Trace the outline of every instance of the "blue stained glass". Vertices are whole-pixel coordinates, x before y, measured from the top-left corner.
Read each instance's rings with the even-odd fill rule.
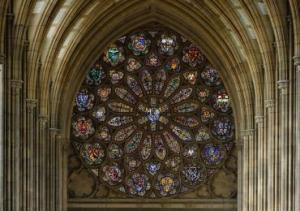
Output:
[[[95,192],[101,189],[102,184],[110,188],[108,198],[115,194],[126,194],[132,197],[157,198],[174,196],[184,192],[195,191],[198,186],[211,186],[214,182],[212,175],[224,167],[229,171],[234,171],[234,168],[226,168],[225,161],[231,154],[234,143],[234,125],[229,98],[216,69],[209,63],[199,47],[187,40],[177,33],[155,27],[154,31],[144,30],[125,35],[108,46],[93,66],[89,70],[80,90],[74,98],[74,103],[71,131],[72,143],[76,154],[82,162],[77,165],[81,168],[87,168],[92,177],[98,180],[95,186]],[[70,167],[71,173],[76,171],[74,167]]]
[[[224,147],[223,149],[220,145],[206,144],[202,151],[202,155],[206,163],[206,164],[214,166],[216,166],[222,163],[225,157],[225,152]]]
[[[77,109],[80,111],[84,111],[92,108],[93,106],[94,95],[90,94],[89,94],[88,90],[84,89],[80,90],[76,97],[76,101]]]
[[[151,175],[155,175],[159,170],[161,165],[159,164],[161,163],[155,162],[150,162],[152,163],[148,163],[147,162],[146,167],[148,171]]]
[[[191,185],[195,185],[199,183],[204,181],[206,177],[206,172],[204,166],[203,166],[199,164],[190,164],[188,165],[187,165],[183,168],[182,173],[184,180],[187,184]]]
[[[150,122],[157,122],[159,120],[160,116],[160,112],[158,108],[150,108],[147,113],[147,117]]]

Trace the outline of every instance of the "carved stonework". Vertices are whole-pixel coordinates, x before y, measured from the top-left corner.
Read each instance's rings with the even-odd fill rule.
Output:
[[[300,66],[300,56],[295,56],[294,58],[293,56],[294,64],[296,67]],[[296,71],[300,71],[300,68],[296,68]]]

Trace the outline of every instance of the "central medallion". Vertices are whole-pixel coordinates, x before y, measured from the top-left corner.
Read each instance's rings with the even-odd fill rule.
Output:
[[[147,116],[148,120],[152,123],[155,123],[159,120],[160,116],[160,110],[157,108],[149,108],[147,112]]]

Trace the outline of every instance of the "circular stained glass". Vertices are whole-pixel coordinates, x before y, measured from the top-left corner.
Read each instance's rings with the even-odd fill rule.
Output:
[[[99,172],[95,175],[101,184],[105,185],[117,192],[124,193],[133,197],[157,198],[174,196],[183,192],[195,190],[198,185],[209,182],[212,177],[211,172],[216,172],[222,165],[231,152],[224,145],[233,143],[234,127],[230,99],[222,82],[217,70],[208,61],[198,46],[188,41],[177,33],[163,28],[152,30],[145,30],[134,32],[121,38],[107,47],[99,58],[90,69],[80,89],[75,97],[71,133],[73,146],[86,168],[92,169],[91,173]]]

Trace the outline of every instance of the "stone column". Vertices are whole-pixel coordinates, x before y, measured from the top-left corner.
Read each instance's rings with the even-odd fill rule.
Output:
[[[24,149],[24,156],[23,165],[25,166],[24,170],[26,177],[23,179],[26,181],[24,187],[25,187],[26,209],[27,210],[37,210],[36,207],[35,200],[37,200],[36,195],[35,197],[34,193],[38,192],[36,178],[37,174],[36,173],[36,168],[38,168],[38,166],[36,162],[38,158],[37,158],[36,154],[37,150],[36,139],[36,114],[37,100],[35,99],[26,99],[26,126],[25,124],[26,139]]]
[[[242,139],[238,140],[237,140],[236,144],[237,152],[237,161],[238,167],[237,172],[238,176],[239,174],[237,184],[238,185],[237,200],[237,204],[238,210],[243,210],[243,203],[245,203],[246,199],[243,188],[243,185],[245,181],[244,176],[244,172],[245,160],[243,149],[244,142],[243,138],[243,134],[241,134]]]
[[[250,201],[253,200],[248,197],[251,196],[250,188],[249,183],[250,175],[251,169],[250,171],[251,163],[250,165],[251,159],[250,161],[249,145],[251,140],[253,140],[253,129],[249,130],[243,130],[241,131],[242,147],[242,157],[239,157],[242,163],[241,165],[238,165],[243,167],[243,170],[240,175],[244,175],[242,177],[242,189],[243,191],[240,198],[237,200],[242,201],[242,205],[239,209],[243,211],[247,211],[250,210]]]
[[[267,134],[266,143],[265,147],[267,155],[266,164],[267,182],[266,186],[267,196],[266,201],[267,199],[267,208],[266,210],[270,211],[274,211],[275,207],[274,208],[275,198],[275,194],[278,189],[277,185],[278,183],[277,177],[275,175],[275,170],[276,166],[274,166],[276,153],[275,142],[278,139],[275,139],[275,128],[274,130],[275,122],[275,101],[273,100],[267,100],[265,103],[266,112],[266,116],[267,120],[266,125]]]
[[[64,138],[59,132],[56,136],[56,161],[57,161],[55,166],[56,168],[55,182],[56,186],[56,205],[55,210],[63,210],[63,207],[64,191],[66,191],[64,188],[63,184],[65,181],[63,177],[65,168],[67,168],[68,167],[63,165],[64,161]]]
[[[4,169],[4,126],[3,122],[4,118],[4,103],[5,99],[4,88],[4,55],[0,55],[0,210],[4,210],[4,205],[3,201],[4,193],[3,195],[4,189],[3,187],[4,181],[3,171]]]
[[[10,139],[8,141],[8,145],[6,150],[8,150],[8,161],[7,172],[9,189],[7,198],[8,202],[8,207],[7,207],[9,211],[19,211],[22,205],[21,198],[21,183],[22,179],[20,174],[22,169],[21,162],[22,155],[21,150],[21,145],[23,140],[22,133],[21,122],[22,124],[21,103],[21,94],[23,82],[22,80],[10,80],[11,96],[11,108],[9,128],[10,135]]]
[[[264,195],[264,186],[263,188],[264,180],[264,116],[257,116],[255,117],[257,133],[256,139],[257,138],[256,142],[257,144],[256,150],[257,152],[257,184],[256,182],[257,190],[256,196],[257,198],[257,210],[259,211],[263,211]]]
[[[46,210],[52,211],[56,211],[58,207],[59,199],[57,196],[60,195],[59,192],[59,188],[58,184],[59,184],[58,180],[62,178],[59,178],[59,169],[60,159],[61,157],[59,153],[59,144],[58,144],[61,138],[59,134],[60,130],[56,128],[50,128],[50,136],[48,148],[49,152],[49,156],[47,157],[48,161],[49,168],[48,169],[48,177],[47,186],[50,191],[49,192],[49,196],[48,194],[47,200],[49,203],[49,208]]]
[[[294,143],[295,147],[295,163],[294,161],[295,169],[295,211],[300,210],[300,179],[299,181],[300,175],[300,56],[296,57],[294,57],[294,64],[296,73],[295,74],[296,81],[295,82],[295,139]]]
[[[256,169],[256,147],[254,136],[254,130],[249,130],[248,133],[248,155],[249,163],[248,161],[249,179],[248,183],[249,188],[248,195],[248,203],[249,211],[254,211],[256,210],[255,205],[256,207],[256,192],[257,194],[256,187],[256,173],[255,175]]]
[[[278,80],[279,98],[279,135],[280,165],[280,210],[288,211],[292,209],[288,206],[290,198],[290,186],[289,182],[291,182],[291,177],[290,173],[291,169],[291,161],[290,157],[292,153],[289,150],[289,145],[292,143],[289,143],[288,121],[288,80]]]
[[[46,180],[48,179],[46,176],[46,167],[47,169],[46,160],[47,152],[46,154],[48,138],[48,118],[45,116],[39,116],[38,123],[38,138],[37,149],[37,153],[36,155],[38,159],[37,162],[38,167],[36,170],[36,175],[39,175],[38,182],[37,180],[38,185],[38,189],[39,191],[35,194],[38,200],[35,202],[37,202],[36,206],[38,211],[46,211],[47,207],[46,200],[46,192],[48,191],[46,188]]]

